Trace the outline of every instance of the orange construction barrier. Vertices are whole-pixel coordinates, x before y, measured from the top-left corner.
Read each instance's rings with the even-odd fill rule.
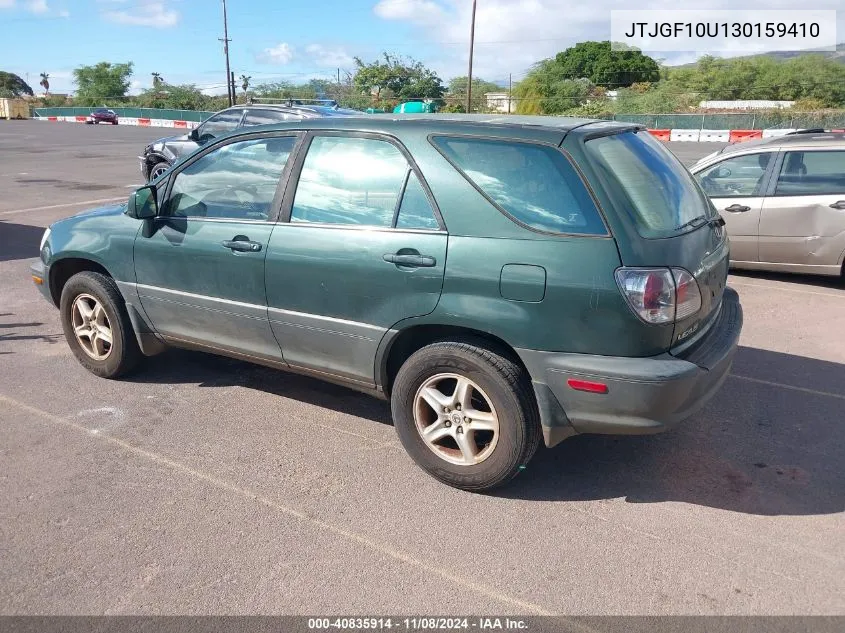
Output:
[[[665,141],[666,142],[670,141],[671,134],[671,130],[667,129],[649,129],[648,132],[652,134],[656,138],[661,141]]]
[[[174,123],[174,127],[177,128],[187,128],[187,122],[182,120],[175,120]]]
[[[730,130],[729,142],[733,143],[762,138],[762,130]]]
[[[138,118],[138,125],[141,126],[150,126],[152,121],[148,118]]]

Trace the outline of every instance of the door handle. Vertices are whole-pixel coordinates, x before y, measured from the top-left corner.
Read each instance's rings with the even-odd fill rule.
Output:
[[[233,251],[242,252],[260,252],[263,246],[257,242],[246,240],[225,240],[221,242],[222,246]]]
[[[726,207],[724,210],[731,213],[737,213],[750,211],[752,209],[748,206],[736,204]]]
[[[845,210],[845,200],[840,200],[829,205],[831,209],[832,208],[841,210]]]
[[[386,254],[382,256],[384,261],[398,266],[415,267],[432,267],[436,266],[436,260],[434,257],[417,254]]]

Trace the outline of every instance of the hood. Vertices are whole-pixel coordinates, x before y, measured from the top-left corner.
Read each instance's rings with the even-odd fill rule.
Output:
[[[89,219],[90,218],[116,216],[124,214],[128,205],[128,200],[127,202],[111,204],[106,206],[90,209],[60,220],[54,224],[62,223],[71,220]]]
[[[185,143],[190,140],[188,134],[184,134],[161,138],[147,145],[147,150],[161,151],[165,145],[176,143]]]

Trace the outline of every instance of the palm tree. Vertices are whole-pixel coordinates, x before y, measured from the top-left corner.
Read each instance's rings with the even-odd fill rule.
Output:
[[[44,88],[45,92],[45,96],[49,96],[49,73],[40,73],[41,78],[40,85]]]
[[[154,73],[151,73],[153,78],[153,88],[158,88],[163,82],[164,81],[160,73],[156,72],[152,72]]]
[[[251,78],[251,76],[241,75],[240,77],[242,88],[246,99],[247,92]]]

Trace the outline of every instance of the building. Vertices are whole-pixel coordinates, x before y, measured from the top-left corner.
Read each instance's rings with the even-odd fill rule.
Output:
[[[501,92],[491,92],[485,93],[486,107],[491,110],[501,113],[511,113],[515,110],[512,98],[506,90]]]

